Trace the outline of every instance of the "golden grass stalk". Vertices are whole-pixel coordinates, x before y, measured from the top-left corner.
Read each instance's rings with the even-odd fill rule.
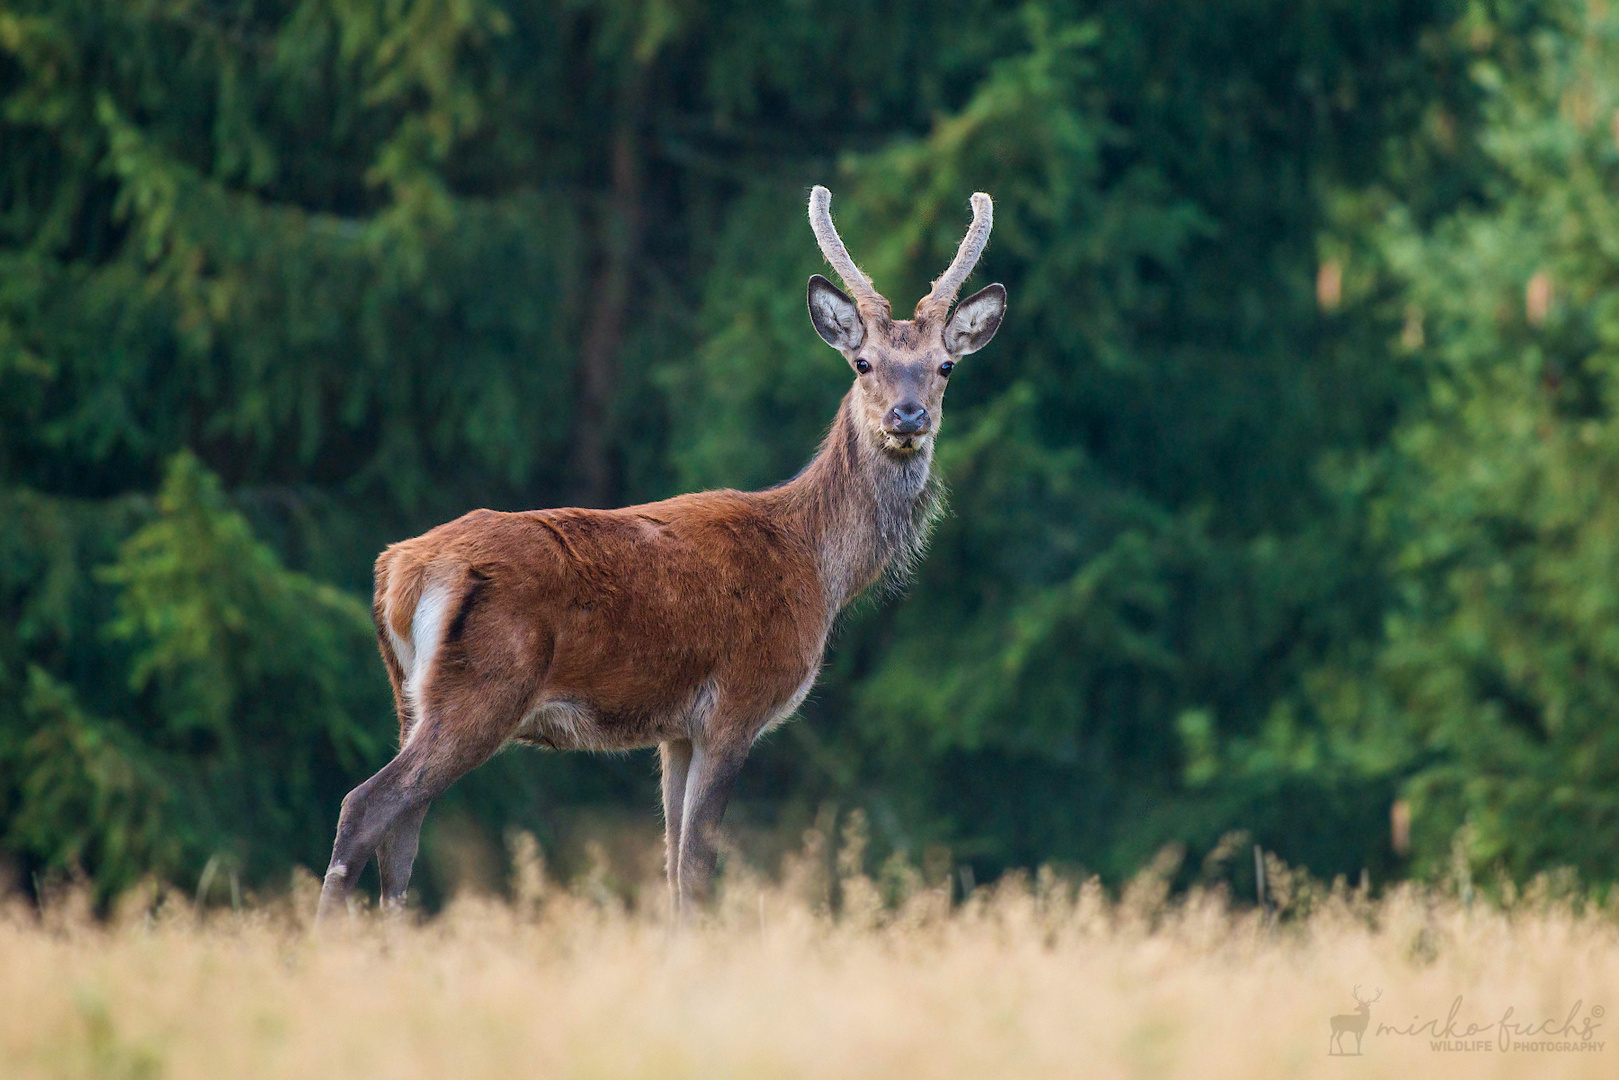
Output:
[[[715,913],[696,928],[675,932],[654,903],[638,913],[600,891],[549,887],[534,865],[518,868],[515,900],[461,898],[436,919],[393,922],[362,914],[330,938],[308,934],[311,897],[199,915],[189,901],[147,893],[98,923],[70,896],[53,901],[42,914],[14,905],[0,921],[0,1075],[13,1078],[494,1077],[1198,1077],[1606,1077],[1619,1073],[1619,1048],[1605,1011],[1619,1001],[1619,933],[1612,913],[1538,892],[1497,907],[1409,885],[1375,900],[1356,890],[1293,887],[1282,918],[1232,907],[1219,889],[1169,896],[1162,864],[1112,899],[1095,881],[1074,885],[1048,872],[977,890],[963,903],[899,865],[872,882],[854,865],[840,866],[842,906],[829,910],[829,881],[803,858],[774,883],[733,871]],[[1332,1016],[1353,1012],[1352,988],[1381,989],[1359,1056],[1328,1056]]]

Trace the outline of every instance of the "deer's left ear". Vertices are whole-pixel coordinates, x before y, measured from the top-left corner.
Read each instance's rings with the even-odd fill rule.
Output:
[[[945,349],[951,356],[962,356],[975,352],[987,345],[996,333],[1006,309],[1007,297],[1004,285],[991,284],[959,304],[944,329],[943,336]]]

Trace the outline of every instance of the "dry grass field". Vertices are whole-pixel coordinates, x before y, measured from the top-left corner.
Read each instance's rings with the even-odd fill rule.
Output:
[[[13,906],[0,920],[0,1074],[8,1078],[497,1077],[1232,1077],[1607,1077],[1619,1073],[1619,1046],[1606,1010],[1619,1003],[1619,922],[1611,912],[1559,898],[1546,883],[1502,904],[1466,903],[1452,890],[1399,889],[1374,900],[1352,890],[1277,881],[1281,916],[1231,908],[1218,889],[1169,897],[1161,872],[1147,872],[1118,897],[1047,874],[978,889],[964,902],[901,867],[875,881],[854,872],[835,883],[802,858],[773,883],[733,871],[717,911],[700,926],[673,932],[652,901],[638,912],[589,881],[570,889],[549,886],[530,856],[519,861],[513,900],[460,899],[435,919],[388,923],[363,913],[331,935],[311,935],[312,878],[283,901],[197,914],[186,898],[149,893],[127,899],[109,920],[93,921],[70,889],[40,913]],[[1346,1031],[1343,1056],[1328,1055],[1332,1016],[1352,1014],[1356,986],[1373,1004],[1360,1056]]]

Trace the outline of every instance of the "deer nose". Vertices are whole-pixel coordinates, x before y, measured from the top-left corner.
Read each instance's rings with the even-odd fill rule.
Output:
[[[911,401],[894,406],[885,417],[885,426],[891,434],[910,435],[926,432],[929,426],[929,418],[926,408]]]

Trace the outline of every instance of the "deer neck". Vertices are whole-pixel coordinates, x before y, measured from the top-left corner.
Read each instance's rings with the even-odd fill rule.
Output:
[[[908,577],[925,545],[932,525],[942,510],[942,486],[932,477],[932,438],[913,456],[901,460],[888,454],[863,435],[854,417],[851,391],[843,401],[830,430],[817,455],[799,475],[779,489],[788,499],[788,516],[817,555],[829,618],[882,578],[897,587]]]

